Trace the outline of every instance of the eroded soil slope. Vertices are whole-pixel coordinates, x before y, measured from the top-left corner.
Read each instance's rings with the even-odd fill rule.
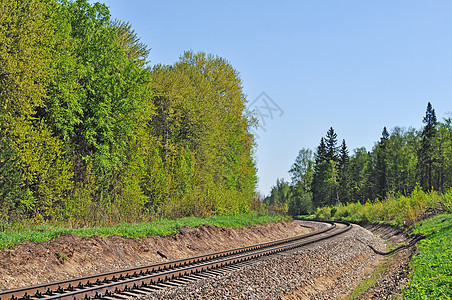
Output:
[[[0,251],[0,290],[12,289],[23,286],[39,284],[53,281],[149,264],[224,250],[305,233],[307,229],[294,221],[292,222],[281,222],[242,228],[227,228],[210,225],[205,225],[194,228],[182,227],[179,233],[163,237],[157,237],[153,236],[141,239],[130,239],[117,236],[104,237],[100,236],[80,237],[73,235],[65,235],[56,239],[43,243],[24,242],[20,245],[8,250]]]

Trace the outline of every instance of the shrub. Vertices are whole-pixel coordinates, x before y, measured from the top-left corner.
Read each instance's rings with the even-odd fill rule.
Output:
[[[447,212],[452,212],[452,189],[444,194],[433,191],[425,193],[418,185],[409,196],[398,194],[391,194],[384,200],[367,201],[365,204],[355,203],[340,204],[335,206],[317,208],[316,217],[322,219],[329,219],[333,218],[354,222],[377,223],[384,222],[393,224],[399,226],[411,226],[417,221],[430,209],[435,209],[442,206]]]
[[[447,211],[450,213],[452,213],[452,189],[445,194],[443,198],[443,202],[442,202],[445,209]]]

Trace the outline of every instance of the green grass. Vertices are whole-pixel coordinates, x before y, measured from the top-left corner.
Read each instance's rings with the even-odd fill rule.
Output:
[[[414,233],[419,233],[423,234],[427,237],[417,244],[418,254],[412,260],[411,265],[412,271],[409,286],[404,292],[404,299],[452,299],[452,214],[441,214],[417,224]]]
[[[10,248],[19,244],[23,241],[40,242],[44,242],[65,234],[73,234],[79,236],[91,236],[95,235],[106,236],[117,235],[129,238],[141,238],[155,235],[162,236],[177,233],[179,228],[184,226],[195,227],[199,225],[210,224],[218,226],[233,227],[239,228],[248,225],[254,225],[280,221],[281,220],[288,220],[291,218],[272,214],[265,212],[251,212],[230,216],[212,216],[208,218],[189,217],[174,220],[164,219],[149,223],[148,222],[132,224],[124,223],[109,227],[81,228],[71,228],[62,225],[46,223],[34,226],[17,226],[8,229],[4,232],[0,232],[0,249],[5,249]]]

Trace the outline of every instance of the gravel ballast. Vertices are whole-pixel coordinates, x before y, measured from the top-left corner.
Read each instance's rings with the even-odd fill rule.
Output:
[[[141,300],[156,299],[331,299],[344,298],[364,279],[372,272],[382,259],[369,248],[370,244],[376,249],[384,251],[386,246],[382,240],[360,226],[354,225],[352,229],[343,234],[312,245],[307,246],[291,252],[261,260],[250,266],[246,266],[236,271],[229,272],[215,277],[204,279],[172,289],[161,290],[141,297]]]

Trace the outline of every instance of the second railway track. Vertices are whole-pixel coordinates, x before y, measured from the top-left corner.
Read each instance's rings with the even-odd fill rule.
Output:
[[[15,300],[60,299],[64,300],[85,299],[108,299],[129,297],[153,291],[159,286],[171,286],[171,281],[178,281],[205,273],[215,274],[219,270],[239,264],[243,264],[262,257],[276,254],[320,241],[338,235],[347,231],[351,228],[351,224],[347,223],[321,221],[328,224],[325,228],[301,235],[254,245],[183,259],[147,266],[100,274],[68,280],[0,292],[0,300]]]

